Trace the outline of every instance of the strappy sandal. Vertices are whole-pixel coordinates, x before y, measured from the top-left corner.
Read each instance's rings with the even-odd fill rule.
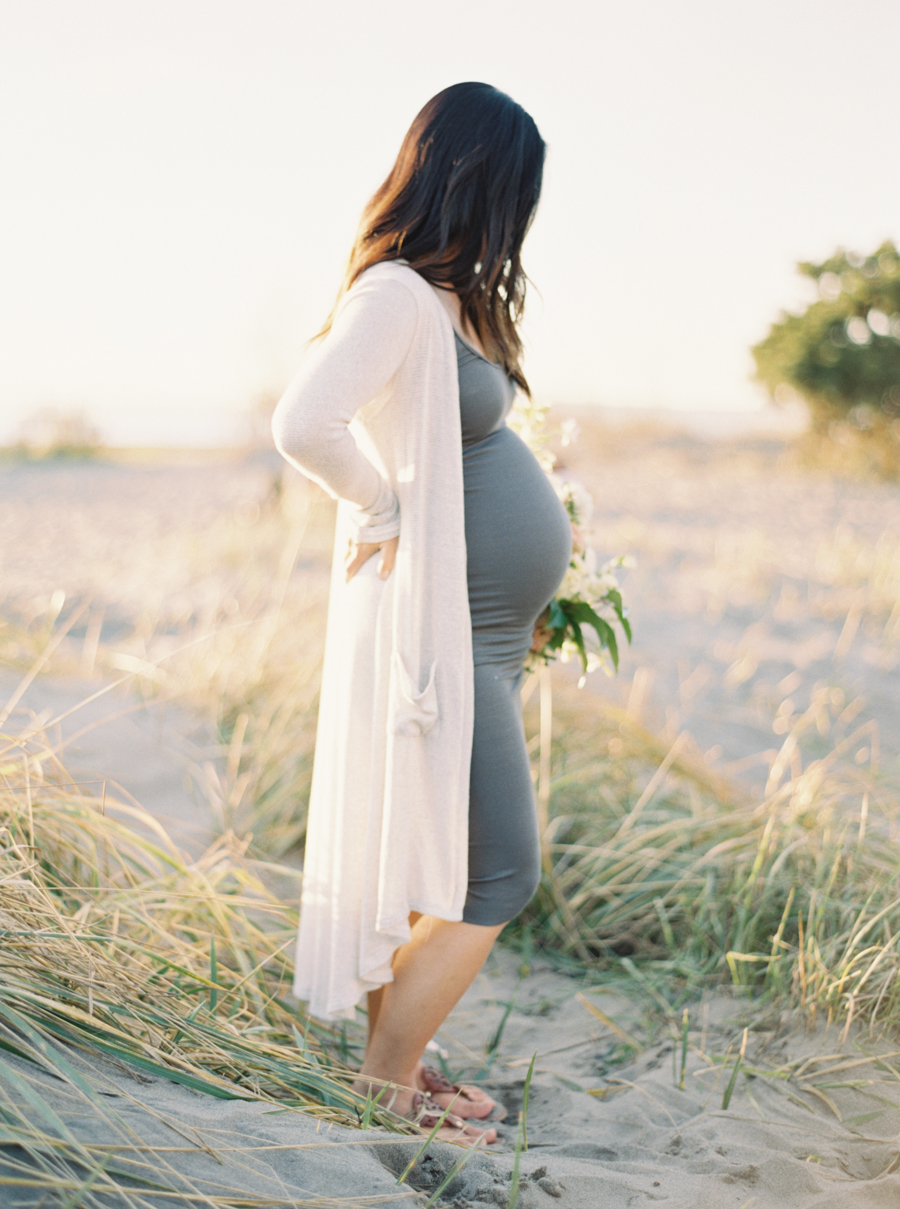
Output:
[[[484,1101],[490,1102],[492,1106],[484,1116],[464,1118],[473,1121],[485,1121],[489,1118],[493,1121],[498,1122],[503,1120],[507,1114],[506,1108],[482,1093],[482,1096],[473,1096],[470,1092],[478,1089],[452,1083],[444,1074],[430,1066],[423,1064],[420,1068],[420,1072],[425,1085],[425,1089],[430,1095],[441,1094],[453,1094],[474,1104]]]
[[[466,1139],[474,1146],[492,1144],[484,1139],[487,1130],[480,1130],[473,1119],[465,1119],[447,1111],[423,1092],[415,1092],[412,1110],[409,1119],[423,1131],[430,1131],[440,1124],[442,1128],[448,1128],[456,1130],[461,1139]]]

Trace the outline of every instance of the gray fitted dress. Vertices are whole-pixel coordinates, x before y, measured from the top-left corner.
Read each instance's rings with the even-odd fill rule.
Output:
[[[469,828],[469,878],[463,920],[477,925],[497,925],[514,918],[533,896],[540,876],[540,850],[532,784],[521,715],[520,690],[524,661],[531,645],[534,622],[555,594],[571,558],[571,526],[565,509],[531,451],[505,423],[516,389],[501,367],[487,360],[456,335],[462,433],[468,592],[472,623],[474,662],[474,731],[470,783]]]

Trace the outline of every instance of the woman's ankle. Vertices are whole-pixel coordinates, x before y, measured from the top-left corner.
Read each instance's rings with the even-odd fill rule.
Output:
[[[400,1116],[406,1116],[412,1113],[416,1098],[420,1095],[416,1087],[415,1078],[408,1076],[402,1080],[379,1077],[367,1072],[361,1072],[351,1086],[358,1095],[369,1098],[382,1109]]]
[[[364,1081],[368,1080],[380,1086],[390,1083],[395,1086],[415,1090],[419,1061],[417,1060],[407,1069],[399,1070],[397,1065],[389,1060],[391,1055],[371,1055],[367,1054],[359,1070],[358,1079]]]

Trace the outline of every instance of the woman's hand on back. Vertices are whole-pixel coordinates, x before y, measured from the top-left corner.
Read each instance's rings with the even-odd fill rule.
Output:
[[[399,539],[395,537],[380,543],[371,543],[350,541],[345,559],[345,582],[349,582],[366,562],[380,551],[381,555],[377,569],[378,576],[383,580],[387,579],[394,567]]]

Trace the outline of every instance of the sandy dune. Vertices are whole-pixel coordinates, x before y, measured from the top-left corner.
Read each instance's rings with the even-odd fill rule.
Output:
[[[883,1064],[877,1058],[892,1048],[853,1033],[842,1042],[837,1028],[808,1031],[796,1017],[780,1013],[767,1019],[739,1000],[719,994],[692,1006],[685,1090],[679,1090],[681,1043],[666,1035],[624,1064],[614,1061],[620,1038],[590,1012],[589,1003],[626,1031],[635,1029],[636,1007],[628,998],[587,988],[541,964],[520,979],[516,956],[501,949],[445,1027],[447,1037],[465,1036],[465,1045],[447,1044],[459,1062],[496,1028],[503,1005],[515,991],[515,1006],[507,1022],[491,1084],[515,1108],[531,1054],[538,1054],[528,1113],[529,1172],[537,1161],[561,1187],[559,1206],[619,1208],[649,1202],[701,1209],[724,1207],[874,1207],[900,1202],[900,1164],[896,1140],[900,1125],[900,1084],[891,1068],[898,1051]],[[727,1112],[721,1109],[723,1095],[746,1024],[752,1026],[745,1061],[755,1077],[740,1077]],[[551,1204],[532,1188],[523,1206]]]
[[[538,958],[525,970],[519,954],[500,948],[437,1037],[453,1072],[483,1081],[510,1109],[497,1145],[473,1156],[446,1189],[440,1203],[462,1209],[509,1203],[519,1111],[529,1062],[536,1055],[527,1119],[528,1151],[521,1156],[519,1209],[622,1209],[647,1202],[685,1209],[874,1209],[900,1204],[900,1051],[853,1028],[846,1038],[836,1028],[808,1030],[798,1015],[762,1013],[750,1003],[721,993],[692,1006],[684,1090],[680,1090],[681,1043],[676,1024],[655,1037],[644,1031],[640,989],[597,987]],[[104,1120],[84,1117],[84,1107],[55,1080],[8,1056],[0,1058],[0,1081],[15,1100],[14,1073],[36,1079],[76,1136],[96,1137],[101,1126],[122,1162],[146,1163],[149,1146],[171,1189],[184,1177],[211,1193],[227,1188],[289,1204],[413,1203],[395,1181],[417,1147],[390,1135],[324,1126],[299,1112],[274,1112],[260,1103],[222,1102],[96,1059],[90,1063],[106,1084]],[[197,843],[203,813],[186,772],[194,761],[199,725],[180,710],[120,710],[136,702],[106,696],[84,710],[95,725],[73,753],[88,777],[97,769],[120,770],[126,785],[157,815]],[[455,1147],[432,1145],[411,1178],[411,1188],[430,1193],[462,1157]],[[24,700],[34,709],[63,713],[84,685],[44,680]],[[746,1025],[751,1028],[744,1066],[727,1112],[721,1101]],[[17,1190],[9,1205],[40,1205],[42,1196]],[[187,725],[191,746],[178,745],[177,723]]]
[[[686,727],[718,766],[758,783],[788,728],[787,719],[804,711],[814,693],[827,687],[855,725],[867,719],[876,723],[883,767],[894,771],[900,750],[900,637],[897,602],[900,597],[900,496],[894,483],[842,481],[796,467],[781,440],[758,438],[711,442],[675,432],[598,432],[587,427],[582,439],[564,453],[565,471],[583,480],[595,498],[594,542],[605,555],[634,554],[638,565],[623,580],[635,630],[634,646],[625,652],[616,682],[593,676],[587,690],[624,700],[637,668],[650,673],[648,704],[654,719],[674,732]],[[782,706],[782,730],[773,732],[773,721]]]
[[[651,1203],[689,1209],[884,1209],[900,1204],[900,1058],[888,1040],[806,1024],[791,1014],[766,1017],[741,1000],[721,994],[692,1006],[684,1090],[680,1089],[678,1022],[652,1036],[638,985],[595,988],[539,960],[523,975],[517,954],[500,949],[440,1033],[451,1068],[496,1090],[511,1109],[498,1146],[472,1157],[441,1197],[456,1209],[509,1204],[517,1117],[528,1063],[538,1054],[528,1114],[528,1150],[521,1158],[520,1209],[616,1209]],[[778,441],[715,444],[657,432],[640,439],[597,433],[569,458],[595,493],[597,543],[608,553],[635,552],[640,564],[625,580],[637,637],[617,683],[596,678],[585,692],[623,698],[645,668],[646,712],[674,734],[686,726],[718,765],[755,783],[764,774],[789,720],[818,692],[832,693],[833,732],[809,738],[814,749],[869,717],[878,724],[881,751],[868,739],[856,756],[894,772],[900,741],[894,544],[900,527],[900,498],[893,487],[812,478],[784,464]],[[103,610],[103,641],[114,642],[144,610],[174,629],[242,570],[203,563],[203,534],[233,514],[258,508],[272,487],[272,462],[264,458],[146,467],[74,465],[6,467],[0,475],[0,550],[4,609],[39,612],[56,589]],[[395,1180],[415,1145],[385,1134],[319,1128],[311,1118],[250,1103],[211,1101],[167,1082],[138,1080],[120,1067],[107,1066],[110,1140],[156,1147],[173,1172],[292,1204],[414,1203]],[[67,764],[78,781],[104,780],[157,815],[194,851],[212,827],[196,771],[222,757],[205,724],[175,704],[145,708],[137,696],[108,695],[59,724]],[[67,711],[100,682],[38,679],[19,706],[47,720]],[[409,1182],[429,1195],[461,1155],[456,1148],[434,1145]],[[721,1100],[746,1025],[750,1027],[744,1068],[727,1111]],[[77,1117],[60,1085],[58,1109],[75,1131],[98,1127]],[[11,1096],[21,1064],[9,1056],[0,1060],[0,1081]],[[318,542],[299,573],[322,577],[325,546]],[[37,1205],[42,1194],[5,1193],[0,1204]],[[14,688],[19,673],[5,670],[0,697]],[[491,1061],[485,1057],[505,1015],[501,1038]]]
[[[851,715],[846,725],[870,719],[877,724],[879,756],[895,769],[900,742],[900,499],[895,484],[843,481],[795,468],[781,439],[749,437],[714,442],[672,431],[588,427],[577,444],[564,450],[562,472],[582,479],[594,495],[593,541],[601,553],[635,555],[638,567],[623,576],[636,636],[615,682],[595,673],[586,690],[623,701],[638,669],[649,674],[646,703],[653,721],[674,731],[685,727],[720,766],[757,782],[781,742],[772,722],[781,707],[783,728],[824,685]],[[42,609],[59,588],[73,601],[94,601],[92,616],[103,609],[103,641],[113,642],[139,619],[175,630],[200,614],[241,578],[241,566],[211,559],[223,546],[218,535],[230,519],[258,511],[281,471],[274,454],[185,458],[179,465],[65,464],[7,465],[0,474],[0,607],[28,615]],[[322,525],[305,538],[298,573],[323,585],[329,545]]]
[[[47,737],[72,780],[89,796],[106,796],[140,806],[157,818],[182,849],[197,856],[212,842],[214,831],[208,803],[202,793],[203,765],[222,756],[208,725],[171,702],[146,703],[125,685],[97,696],[103,682],[39,677],[26,689],[11,717],[12,726],[24,726],[36,720],[46,728]],[[8,700],[17,689],[21,675],[0,668],[0,703]]]
[[[447,1187],[439,1203],[459,1209],[508,1205],[515,1161],[513,1147],[527,1064],[538,1053],[528,1113],[528,1150],[520,1157],[519,1209],[621,1209],[646,1203],[691,1209],[887,1209],[900,1203],[900,1161],[895,1138],[900,1127],[900,1084],[891,1069],[898,1052],[853,1032],[842,1044],[836,1030],[807,1031],[789,1015],[756,1022],[746,1059],[752,1078],[741,1077],[728,1111],[721,1110],[722,1090],[732,1063],[723,1071],[720,1060],[740,1039],[747,1006],[720,996],[694,1008],[698,1025],[691,1033],[684,1092],[678,1089],[671,1038],[652,1043],[631,1062],[609,1064],[618,1038],[585,1007],[585,999],[621,1025],[634,1029],[635,1006],[622,997],[580,988],[572,979],[539,964],[523,979],[515,955],[500,949],[440,1035],[453,1067],[484,1072],[484,1049],[514,993],[500,1048],[486,1082],[513,1110],[498,1145],[472,1156]],[[395,1183],[420,1144],[378,1131],[362,1132],[324,1125],[303,1114],[252,1102],[224,1102],[93,1059],[89,1063],[104,1087],[102,1109],[91,1118],[64,1086],[7,1055],[0,1062],[5,1094],[20,1102],[12,1075],[34,1080],[75,1135],[115,1145],[118,1165],[146,1174],[148,1162],[167,1188],[188,1190],[187,1180],[204,1191],[273,1198],[269,1204],[406,1204],[413,1189],[430,1194],[463,1156],[457,1148],[433,1143],[403,1189]],[[9,1205],[38,1205],[42,1196],[17,1190]],[[182,1204],[178,1197],[155,1203]]]

